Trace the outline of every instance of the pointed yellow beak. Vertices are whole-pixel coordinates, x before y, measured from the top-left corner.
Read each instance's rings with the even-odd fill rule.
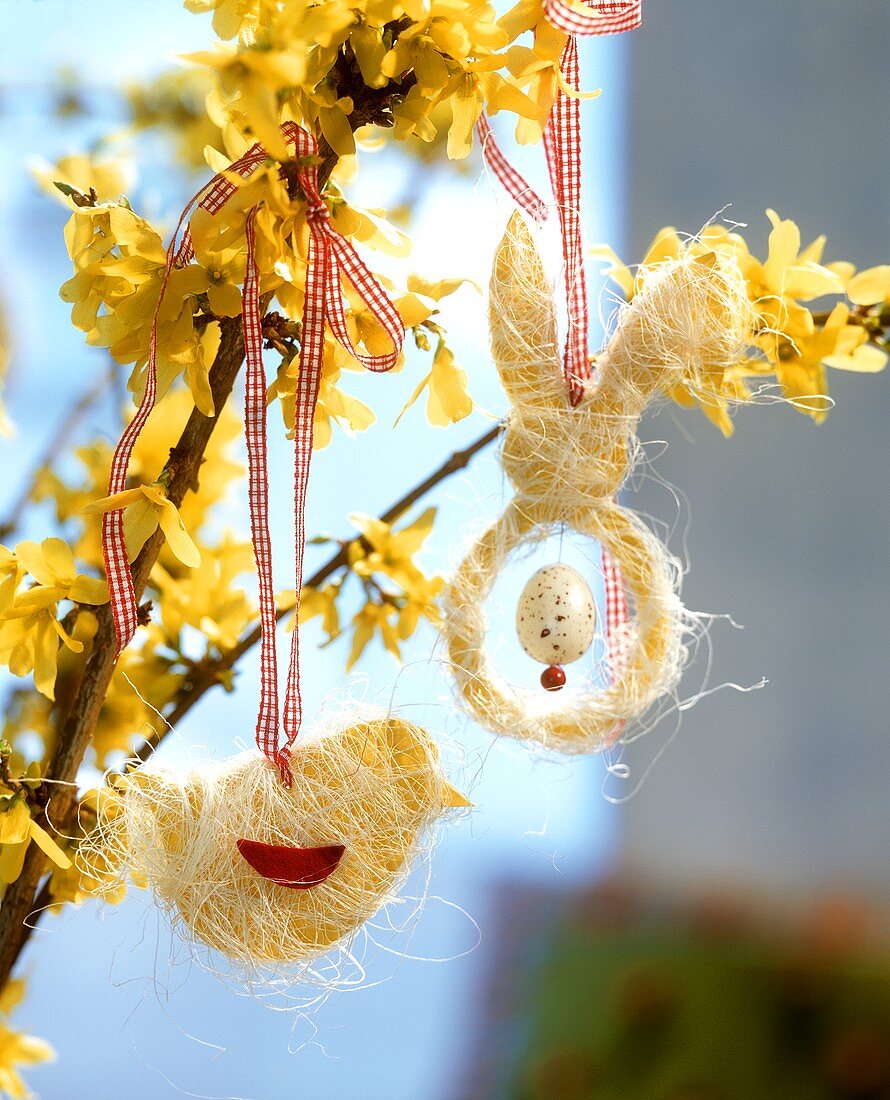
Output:
[[[443,785],[443,806],[447,808],[455,808],[472,807],[474,804],[463,794],[450,784],[446,782]]]

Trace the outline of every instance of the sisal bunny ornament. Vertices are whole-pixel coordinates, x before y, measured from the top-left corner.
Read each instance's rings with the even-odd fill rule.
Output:
[[[490,314],[493,358],[511,403],[499,457],[515,492],[499,519],[475,542],[458,567],[445,594],[444,640],[461,701],[473,717],[489,730],[570,753],[594,753],[616,740],[625,722],[639,718],[678,682],[685,658],[685,615],[678,593],[679,570],[664,546],[633,511],[619,504],[616,496],[634,464],[637,422],[648,404],[675,384],[729,369],[740,360],[749,338],[752,316],[743,277],[734,260],[711,253],[658,264],[640,273],[638,293],[621,310],[613,337],[595,360],[595,368],[576,407],[571,407],[561,369],[552,291],[528,225],[518,213],[514,214],[497,250],[491,283]],[[607,580],[619,578],[617,600],[628,596],[634,616],[610,628],[611,681],[606,687],[584,686],[551,698],[510,683],[495,669],[486,652],[485,600],[511,555],[524,545],[541,541],[564,526],[601,544]],[[543,569],[528,583],[516,624],[527,653],[545,663],[552,661],[541,682],[552,691],[566,682],[562,665],[581,656],[593,639],[590,595],[582,578],[554,574],[569,567],[557,565]]]

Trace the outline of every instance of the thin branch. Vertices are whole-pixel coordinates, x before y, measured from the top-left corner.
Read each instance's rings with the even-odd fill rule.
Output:
[[[222,675],[233,668],[242,657],[261,641],[261,631],[258,625],[244,635],[236,645],[218,657],[199,663],[172,701],[172,705],[164,716],[165,726],[143,741],[134,751],[130,763],[145,763],[169,733],[201,699],[210,690],[221,682]],[[476,454],[494,441],[500,433],[502,426],[499,422],[465,448],[454,452],[427,477],[403,495],[378,518],[386,523],[392,523],[428,493],[455,473],[465,468]],[[348,544],[347,542],[304,583],[305,587],[317,588],[348,563]],[[289,607],[277,612],[278,622],[291,612]]]
[[[45,779],[53,781],[53,794],[38,822],[68,836],[77,826],[78,803],[75,782],[107,693],[117,657],[114,624],[109,604],[97,610],[97,628],[69,709],[60,722]],[[197,482],[204,451],[242,363],[244,350],[240,316],[221,322],[221,344],[209,376],[216,417],[209,418],[194,410],[168,463],[168,497],[176,506]],[[40,914],[34,912],[35,896],[45,869],[45,857],[35,844],[29,846],[21,876],[6,889],[0,908],[0,989],[4,989],[29,934],[29,914],[35,922]],[[355,60],[345,56],[338,63],[337,75],[344,94],[350,94],[355,106],[349,120],[353,129],[365,124],[391,125],[391,98],[408,90],[405,85],[392,82],[377,90],[366,87]],[[137,598],[143,593],[164,540],[159,528],[145,544],[131,569]],[[320,142],[319,184],[324,185],[339,157],[326,142]],[[262,305],[264,312],[268,305],[268,298]]]
[[[45,777],[53,781],[53,794],[39,823],[64,835],[72,833],[77,821],[76,777],[88,747],[116,664],[116,637],[111,609],[108,603],[96,611],[97,627],[83,672],[66,715],[61,720]],[[204,452],[237,376],[245,353],[240,318],[227,319],[222,326],[220,347],[209,376],[216,417],[207,418],[195,408],[167,462],[168,498],[177,506],[197,482]],[[35,895],[45,866],[45,856],[35,844],[29,846],[21,876],[7,888],[0,911],[0,988],[4,988],[28,934],[26,922],[33,908]],[[163,543],[163,534],[159,529],[146,543],[132,567],[133,582],[137,597],[142,595]]]
[[[70,438],[84,416],[108,390],[112,384],[117,372],[117,365],[112,360],[107,370],[78,400],[59,424],[11,507],[6,518],[0,525],[0,540],[5,539],[17,530],[23,514],[32,497],[41,474],[50,467]]]

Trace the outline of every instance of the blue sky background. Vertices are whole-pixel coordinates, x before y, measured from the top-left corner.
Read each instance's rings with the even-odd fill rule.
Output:
[[[621,814],[603,798],[604,767],[599,760],[547,761],[482,733],[455,710],[432,633],[416,637],[403,670],[375,647],[348,683],[342,674],[346,641],[318,653],[309,628],[303,668],[307,713],[340,704],[344,696],[390,704],[442,736],[456,776],[478,806],[467,818],[444,830],[432,861],[427,902],[411,935],[391,945],[424,962],[375,949],[367,954],[368,988],[334,996],[308,1018],[273,1012],[192,965],[148,899],[136,893],[117,910],[91,905],[41,923],[23,967],[30,991],[17,1019],[58,1048],[59,1062],[31,1074],[41,1097],[99,1096],[323,1097],[327,1100],[445,1100],[453,1095],[474,1038],[497,938],[499,883],[507,880],[540,884],[556,892],[600,873],[610,863]],[[41,194],[29,176],[28,159],[78,152],[117,121],[113,116],[64,123],[50,116],[46,88],[60,65],[74,67],[95,91],[92,102],[101,104],[101,88],[164,68],[173,54],[203,47],[211,40],[209,20],[184,13],[177,0],[4,0],[0,63],[4,93],[0,125],[2,293],[16,349],[7,398],[18,435],[0,443],[0,504],[9,499],[65,409],[104,367],[102,354],[86,348],[56,291],[70,272],[61,232],[68,213]],[[397,377],[351,377],[346,386],[378,411],[378,424],[354,442],[342,437],[315,458],[309,508],[309,529],[346,533],[348,512],[381,510],[412,480],[480,433],[505,404],[489,361],[483,299],[465,288],[443,312],[481,411],[448,433],[427,427],[420,405],[410,411],[394,433],[388,429],[427,363],[417,354]],[[492,251],[510,207],[479,169],[464,178],[439,174],[419,209],[414,267],[430,276],[468,274],[485,285]],[[587,85],[603,85],[607,94],[587,108],[585,209],[589,237],[622,246],[624,46],[618,39],[583,45]],[[507,493],[493,455],[485,455],[436,495],[442,518],[423,558],[429,568],[448,569],[471,534],[499,511]],[[245,664],[234,696],[210,695],[163,749],[169,761],[228,755],[236,741],[252,738],[257,675],[255,657]],[[506,624],[494,640],[503,667],[530,684],[540,670],[522,656],[511,635],[515,595],[538,559],[511,570],[492,598],[491,621]],[[279,432],[272,449],[273,512],[283,517],[275,534],[279,584],[288,583],[290,450]],[[148,171],[141,178],[133,203],[150,217],[170,220],[187,194],[180,181]],[[406,169],[393,159],[372,160],[354,193],[366,205],[384,204]],[[524,150],[520,162],[533,181],[544,187],[540,150]],[[87,429],[112,435],[111,409],[98,409]],[[242,531],[247,528],[244,500],[234,498],[227,518]],[[567,560],[593,562],[591,547],[568,547]]]

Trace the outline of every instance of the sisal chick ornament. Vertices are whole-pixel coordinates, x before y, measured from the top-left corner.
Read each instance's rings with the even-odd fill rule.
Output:
[[[492,731],[572,753],[596,752],[614,741],[626,722],[638,718],[677,684],[685,657],[685,614],[678,595],[679,570],[665,548],[635,513],[615,499],[634,462],[637,423],[647,404],[677,383],[728,370],[741,359],[751,330],[752,314],[741,272],[731,259],[711,253],[658,264],[640,273],[641,288],[621,311],[613,338],[596,358],[593,379],[584,382],[580,403],[571,408],[561,368],[552,291],[528,225],[519,213],[513,215],[497,250],[491,283],[490,314],[493,357],[511,404],[504,431],[500,461],[516,493],[499,519],[475,542],[458,567],[445,594],[444,639],[460,698],[474,718]],[[564,526],[602,545],[608,601],[620,605],[629,597],[634,617],[627,622],[621,606],[610,615],[611,684],[583,687],[558,696],[555,705],[543,706],[539,694],[509,683],[496,671],[486,652],[485,600],[511,555],[526,544],[542,541]],[[553,565],[532,576],[520,601],[516,625],[526,653],[549,666],[541,679],[545,689],[558,690],[566,681],[564,665],[584,655],[594,637],[593,599],[584,579],[568,566]]]
[[[122,779],[98,830],[80,856],[90,872],[113,883],[112,868],[124,868],[138,881],[146,882],[185,938],[202,942],[240,964],[296,964],[308,973],[314,959],[348,938],[394,894],[434,823],[448,808],[468,804],[441,775],[435,744],[425,731],[396,717],[378,716],[358,719],[336,732],[300,738],[290,755],[292,786],[284,787],[274,766],[256,751],[183,774],[155,767],[141,769]]]
[[[293,964],[298,977],[312,977],[312,961],[333,947],[348,949],[352,934],[391,898],[425,840],[429,827],[451,806],[467,804],[444,779],[433,739],[421,728],[389,716],[358,719],[335,732],[300,734],[302,714],[299,671],[299,628],[293,630],[284,706],[279,710],[276,617],[269,522],[263,324],[256,243],[262,199],[242,217],[246,272],[242,297],[242,323],[247,366],[245,413],[251,529],[259,582],[261,669],[255,751],[178,776],[153,764],[124,776],[81,857],[88,873],[106,881],[126,872],[147,885],[184,934],[245,965]],[[317,398],[323,368],[327,326],[354,359],[372,371],[390,370],[399,359],[405,328],[390,298],[351,245],[334,229],[318,178],[316,139],[295,123],[285,123],[281,132],[293,151],[299,193],[292,216],[305,220],[309,245],[294,426],[295,585],[298,617],[305,535],[305,505]],[[97,508],[103,512],[103,547],[119,653],[133,638],[139,618],[124,534],[127,471],[132,448],[156,401],[157,310],[151,336],[144,399],[114,453],[108,496]],[[266,149],[256,144],[197,194],[182,215],[168,251],[158,311],[173,270],[191,263],[195,253],[186,219],[193,202],[214,217],[238,191],[238,176],[248,179],[271,164]],[[343,279],[366,304],[393,345],[389,352],[373,355],[353,344],[344,308]]]

